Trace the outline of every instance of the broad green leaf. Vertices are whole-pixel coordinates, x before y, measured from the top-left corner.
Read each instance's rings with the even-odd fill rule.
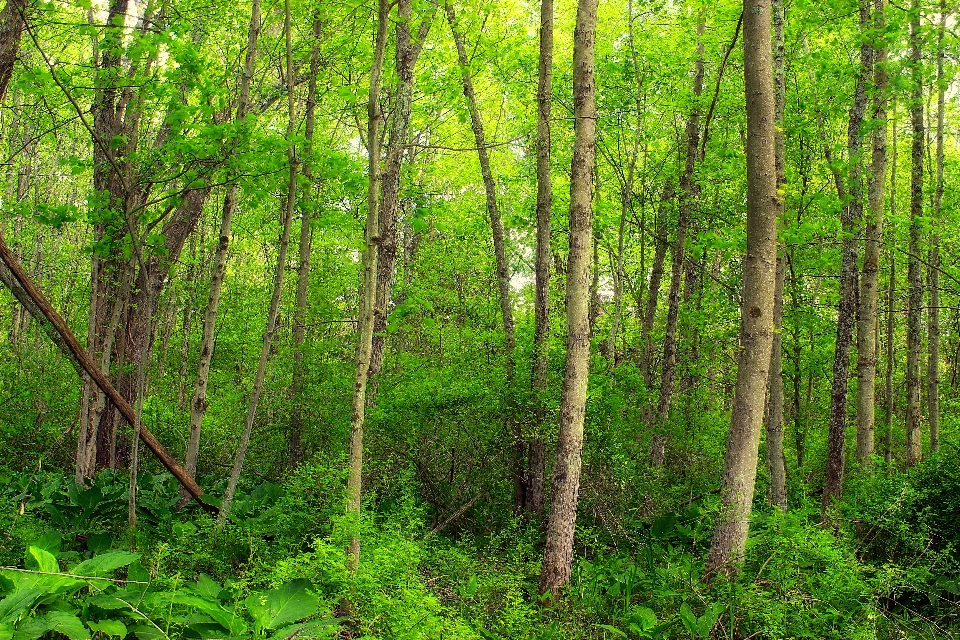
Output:
[[[60,633],[66,636],[72,640],[90,640],[90,634],[82,621],[73,614],[63,611],[51,611],[45,617],[49,625],[49,629]]]
[[[0,623],[0,640],[12,640],[13,636],[13,628],[12,624],[8,623]]]
[[[274,629],[286,624],[300,620],[316,613],[318,609],[318,598],[307,590],[312,586],[305,580],[296,580],[269,591],[252,593],[246,600],[247,609],[259,629]]]
[[[39,571],[49,573],[58,573],[60,568],[55,556],[49,552],[41,548],[34,546],[29,546],[29,553],[35,561]]]
[[[219,600],[222,589],[221,585],[206,574],[201,574],[196,583],[192,586],[192,590],[200,596],[208,600],[215,602]]]
[[[109,551],[82,562],[77,565],[70,570],[71,575],[97,577],[105,575],[120,567],[126,566],[138,559],[141,554],[124,551]]]
[[[314,620],[301,624],[286,626],[276,631],[270,638],[270,640],[289,640],[293,638],[312,638],[333,635],[339,627],[340,618],[328,618],[320,620]]]
[[[97,622],[89,622],[87,623],[91,630],[100,632],[112,637],[115,636],[123,638],[127,635],[127,628],[122,622],[108,619]]]
[[[14,593],[0,601],[0,623],[14,623],[20,614],[31,606],[40,596],[44,595],[44,591],[35,587],[30,588],[19,589]]]
[[[233,635],[242,635],[246,630],[246,623],[232,611],[227,610],[217,602],[183,592],[176,592],[173,597],[173,603],[194,608],[198,611],[208,615]]]

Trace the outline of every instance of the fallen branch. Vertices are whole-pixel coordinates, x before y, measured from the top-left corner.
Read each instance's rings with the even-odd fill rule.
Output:
[[[93,361],[70,330],[65,321],[36,287],[0,234],[0,260],[14,279],[7,283],[8,278],[2,278],[3,282],[32,314],[40,313],[58,334],[63,343],[54,339],[62,349],[64,344],[71,357],[86,373],[110,400],[129,424],[134,425],[138,423],[136,412]],[[140,439],[157,457],[165,468],[173,474],[180,483],[201,505],[204,509],[212,513],[218,513],[216,508],[198,499],[204,492],[190,475],[169,453],[148,428],[141,424]]]

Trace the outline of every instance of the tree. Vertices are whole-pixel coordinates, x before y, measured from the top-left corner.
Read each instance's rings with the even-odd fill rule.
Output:
[[[910,9],[910,71],[912,86],[910,97],[910,109],[912,130],[910,200],[910,218],[908,272],[909,302],[908,307],[906,384],[907,404],[906,427],[906,466],[912,466],[920,460],[922,453],[922,443],[920,437],[920,368],[922,295],[923,291],[920,260],[920,228],[923,211],[923,161],[925,137],[923,113],[923,88],[921,62],[922,46],[920,38],[921,7],[918,0],[913,0]]]
[[[775,102],[773,82],[771,33],[771,0],[745,0],[743,10],[744,81],[747,122],[746,154],[747,198],[747,250],[743,265],[743,290],[741,306],[740,341],[736,383],[720,493],[721,502],[706,564],[707,573],[735,573],[742,558],[747,536],[755,484],[759,441],[768,380],[773,337],[773,310],[777,246],[777,216],[779,208],[775,164]]]
[[[836,181],[841,202],[841,222],[843,242],[840,276],[840,299],[838,305],[827,456],[822,507],[824,521],[828,521],[834,502],[842,494],[845,460],[845,444],[847,417],[847,395],[851,345],[855,318],[858,241],[857,234],[863,208],[863,136],[862,127],[867,104],[866,84],[872,69],[872,49],[866,33],[869,28],[870,6],[868,0],[859,0],[860,65],[857,72],[853,101],[849,114],[847,134],[848,171],[846,192],[839,188],[841,181]]]
[[[592,224],[592,188],[596,149],[596,103],[594,71],[594,54],[598,0],[579,0],[574,37],[573,87],[574,105],[574,144],[570,185],[570,233],[566,297],[567,350],[561,402],[559,434],[553,480],[550,511],[539,588],[541,593],[550,593],[554,598],[569,582],[572,569],[573,540],[579,494],[591,334],[589,312],[593,231]]]

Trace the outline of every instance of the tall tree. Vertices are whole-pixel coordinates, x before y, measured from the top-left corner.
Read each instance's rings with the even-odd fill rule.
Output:
[[[787,510],[786,471],[783,442],[783,411],[784,405],[782,355],[783,299],[786,265],[786,259],[783,242],[778,240],[778,247],[774,294],[774,332],[771,353],[770,376],[765,419],[766,441],[766,460],[770,475],[770,503],[783,511]],[[774,101],[776,124],[775,155],[777,191],[782,194],[786,182],[784,117],[785,105],[785,10],[782,0],[772,0],[774,38],[773,43],[774,89]],[[782,197],[778,201],[778,218],[780,227],[784,227],[784,201]]]
[[[937,114],[935,145],[936,145],[935,176],[932,213],[932,231],[929,243],[928,268],[929,295],[928,318],[927,401],[927,414],[929,429],[930,452],[934,453],[939,449],[940,415],[939,386],[940,382],[940,325],[939,321],[940,293],[939,279],[940,275],[940,235],[939,231],[944,193],[944,155],[945,117],[947,80],[944,72],[945,46],[944,42],[947,26],[948,12],[945,0],[940,1],[940,19],[937,37],[936,69]]]
[[[198,371],[190,408],[190,430],[185,459],[185,466],[192,475],[196,473],[203,419],[208,405],[207,388],[216,334],[216,324],[223,284],[226,276],[226,266],[232,231],[232,222],[237,203],[239,184],[233,176],[227,187],[223,202],[217,245],[214,254],[207,305],[204,314]],[[250,91],[257,55],[258,40],[261,27],[261,0],[252,0],[244,65],[240,80],[240,87],[234,122],[243,124],[250,110]]]
[[[822,505],[824,520],[828,519],[834,502],[840,498],[843,486],[847,416],[847,394],[849,378],[850,352],[855,321],[858,241],[857,232],[863,209],[863,124],[867,103],[867,82],[872,70],[872,49],[868,36],[870,12],[870,0],[859,0],[859,27],[860,51],[853,101],[849,114],[847,133],[848,168],[846,198],[841,198],[841,224],[843,236],[840,275],[840,299],[838,304],[827,456]]]
[[[775,103],[773,83],[770,0],[745,0],[743,7],[744,73],[747,125],[746,147],[747,201],[747,246],[743,266],[743,290],[741,306],[740,341],[736,383],[720,493],[721,503],[706,564],[707,574],[736,572],[744,552],[755,485],[758,451],[768,379],[773,338],[773,311],[777,247],[777,217],[779,210],[775,164]]]
[[[868,215],[865,226],[864,255],[860,284],[857,337],[858,396],[857,405],[857,459],[861,462],[868,462],[874,452],[875,428],[875,397],[879,285],[879,262],[881,246],[881,227],[883,214],[887,164],[886,143],[887,116],[886,112],[887,88],[887,47],[883,41],[885,26],[885,0],[874,0],[873,35],[871,39],[874,51],[873,102],[872,120],[876,123],[872,137],[872,159],[868,190]]]
[[[273,279],[273,288],[267,316],[266,327],[263,333],[262,345],[250,397],[244,426],[228,484],[225,491],[220,511],[219,519],[222,523],[228,515],[245,459],[256,416],[278,318],[293,216],[296,208],[298,164],[294,139],[297,127],[295,97],[295,87],[292,46],[290,0],[285,0],[284,9],[285,53],[285,72],[287,103],[287,150],[288,180],[282,227]]]
[[[307,400],[303,394],[305,374],[303,363],[307,313],[307,299],[309,283],[312,234],[311,224],[314,206],[313,163],[312,159],[317,93],[317,76],[319,68],[319,42],[322,23],[319,18],[315,18],[313,24],[313,40],[310,59],[310,74],[306,104],[304,131],[304,157],[302,173],[307,183],[306,197],[301,200],[301,223],[298,252],[299,258],[292,336],[293,340],[293,370],[290,390],[291,414],[287,446],[289,467],[296,468],[303,456],[302,434],[303,430],[303,411]]]
[[[680,180],[680,193],[679,216],[672,256],[667,322],[665,332],[660,387],[653,432],[650,447],[650,463],[656,468],[663,464],[666,445],[666,428],[673,391],[677,360],[678,345],[677,332],[680,305],[681,281],[683,275],[687,236],[699,194],[699,186],[696,181],[695,174],[700,136],[700,109],[699,100],[703,90],[704,68],[704,50],[703,35],[706,25],[706,10],[701,8],[697,26],[697,56],[695,64],[692,95],[693,100],[686,124],[684,167]]]
[[[539,39],[537,103],[536,170],[537,191],[536,212],[535,295],[535,322],[531,381],[536,431],[529,440],[524,506],[529,512],[542,513],[544,508],[544,488],[546,456],[544,437],[539,431],[544,425],[546,413],[544,396],[548,388],[550,317],[550,277],[552,192],[551,175],[551,127],[554,9],[552,0],[541,0]]]
[[[508,397],[512,399],[515,367],[515,336],[511,294],[511,272],[506,252],[504,227],[498,204],[496,185],[490,163],[482,118],[479,110],[470,72],[468,55],[463,35],[458,27],[456,14],[452,4],[448,0],[445,4],[445,10],[457,51],[462,78],[462,90],[466,99],[479,160],[486,199],[486,206],[492,232],[499,301],[504,332],[505,383]],[[516,419],[513,401],[509,400],[505,418],[513,438],[513,462],[514,506],[517,511],[522,510],[524,502],[524,456],[525,448],[520,421]]]
[[[346,516],[352,519],[349,546],[347,550],[346,564],[348,571],[355,572],[359,562],[360,545],[358,532],[361,503],[361,486],[367,379],[370,366],[374,327],[374,304],[377,293],[377,270],[380,235],[379,209],[380,175],[380,122],[383,116],[380,106],[380,92],[387,37],[387,30],[391,6],[389,0],[379,0],[367,106],[368,189],[363,260],[363,286],[359,317],[359,327],[351,415],[351,431],[349,447],[349,471],[346,488]]]
[[[920,379],[921,321],[923,290],[920,259],[921,218],[923,214],[923,163],[925,136],[923,109],[923,91],[921,27],[921,9],[919,0],[912,0],[910,10],[910,70],[912,85],[910,97],[910,109],[912,129],[910,201],[910,230],[908,268],[908,284],[909,292],[907,338],[906,390],[907,398],[906,433],[906,464],[911,467],[920,460],[922,453],[922,444],[920,436],[921,409],[920,404],[921,384]]]
[[[567,350],[560,410],[559,434],[553,480],[550,512],[539,585],[540,592],[556,597],[561,589],[569,583],[572,569],[572,553],[580,484],[586,398],[589,368],[591,334],[589,312],[593,231],[592,216],[592,192],[596,150],[596,89],[594,73],[594,61],[598,0],[579,0],[574,34],[573,77],[574,121],[574,145],[571,165],[569,246],[566,297]]]

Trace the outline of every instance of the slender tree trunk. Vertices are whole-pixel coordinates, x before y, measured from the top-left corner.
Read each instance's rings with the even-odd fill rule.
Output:
[[[895,321],[896,251],[897,235],[891,228],[890,237],[889,264],[890,270],[887,297],[887,354],[885,389],[886,393],[886,425],[884,459],[889,468],[892,458],[894,407],[895,406],[893,388]],[[892,221],[896,216],[897,151],[897,106],[894,100],[892,111],[892,157],[890,183],[890,217]]]
[[[641,328],[641,361],[639,367],[644,376],[645,384],[648,389],[652,388],[654,371],[653,360],[655,349],[655,344],[651,336],[655,320],[666,254],[669,244],[666,239],[670,213],[670,206],[676,196],[672,180],[668,177],[664,183],[663,191],[657,216],[654,235],[655,249],[650,278],[648,285],[647,298],[643,310],[643,316]]]
[[[784,402],[782,360],[783,299],[786,265],[785,249],[782,242],[778,241],[774,294],[774,330],[771,354],[770,375],[766,411],[766,460],[770,475],[770,504],[784,511],[787,511],[786,472],[783,442],[784,421],[783,416]],[[786,182],[785,171],[785,146],[784,123],[785,95],[785,11],[782,0],[772,0],[774,38],[773,45],[774,85],[774,103],[776,124],[775,143],[775,160],[776,180],[778,193],[782,191]],[[781,196],[778,200],[778,226],[784,226],[784,201]]]
[[[541,0],[537,102],[536,174],[537,188],[536,218],[537,222],[535,266],[535,323],[531,378],[536,430],[530,439],[527,469],[525,507],[529,512],[542,514],[544,507],[544,488],[546,459],[544,437],[542,432],[546,418],[545,395],[548,389],[549,339],[550,333],[550,269],[552,189],[551,180],[551,130],[553,39],[554,18],[553,0]]]
[[[221,293],[226,274],[226,262],[232,231],[232,218],[236,208],[239,184],[234,180],[228,184],[223,203],[218,242],[214,255],[208,300],[203,321],[203,329],[197,378],[191,402],[190,431],[184,465],[193,478],[196,474],[203,417],[207,408],[207,389],[210,367],[214,348],[216,323]],[[257,44],[261,25],[260,0],[252,1],[244,70],[242,75],[235,122],[242,122],[248,114],[250,87],[257,56]]]
[[[940,421],[939,392],[940,335],[939,316],[940,297],[939,292],[940,258],[940,240],[939,229],[944,191],[944,166],[945,96],[947,83],[944,72],[944,39],[946,30],[948,13],[945,0],[940,1],[940,22],[938,34],[937,65],[937,97],[936,152],[935,178],[932,220],[933,225],[928,259],[929,283],[927,388],[927,413],[929,428],[930,454],[935,453],[939,447],[939,425]]]
[[[561,589],[569,583],[572,569],[573,544],[580,483],[585,411],[590,355],[589,292],[591,266],[592,222],[592,191],[596,149],[596,89],[594,75],[594,47],[596,32],[598,0],[579,0],[574,37],[573,86],[574,104],[574,147],[571,165],[569,254],[567,272],[566,308],[567,322],[567,351],[560,411],[559,435],[552,488],[551,505],[539,586],[540,592],[556,597]]]
[[[387,321],[392,300],[397,248],[397,223],[400,200],[399,196],[402,166],[408,141],[408,132],[411,114],[415,67],[423,44],[429,33],[435,14],[436,6],[432,5],[421,22],[415,41],[410,37],[412,7],[410,0],[398,0],[398,9],[402,15],[396,26],[396,48],[395,67],[398,80],[395,96],[390,102],[396,105],[390,116],[391,124],[381,182],[381,198],[378,215],[379,232],[376,297],[374,303],[374,333],[372,341],[369,377],[370,388],[366,395],[366,403],[372,406],[378,391],[378,376],[382,369],[386,347]]]
[[[259,400],[262,391],[266,369],[279,312],[285,269],[293,216],[296,208],[298,164],[294,139],[296,132],[295,86],[292,48],[290,0],[285,0],[284,23],[286,46],[286,80],[288,116],[287,139],[288,181],[283,228],[280,240],[276,267],[273,282],[273,291],[263,338],[263,343],[246,416],[245,427],[243,431],[229,481],[226,488],[220,511],[219,522],[223,523],[228,515],[242,469],[254,424]]]
[[[911,171],[910,236],[908,266],[909,300],[908,309],[906,387],[907,399],[906,434],[906,463],[909,468],[921,460],[922,446],[920,435],[920,377],[921,319],[923,290],[920,259],[920,229],[923,212],[923,160],[925,136],[923,114],[920,25],[921,11],[919,0],[912,0],[910,31],[911,55],[910,63],[912,84],[910,112],[912,127]]]
[[[306,400],[303,396],[304,376],[304,345],[305,341],[312,232],[311,223],[314,204],[313,174],[311,162],[315,124],[317,77],[319,66],[319,44],[321,21],[315,18],[313,25],[313,42],[311,54],[310,75],[306,105],[304,137],[304,156],[303,173],[307,183],[307,194],[301,206],[301,224],[299,242],[299,262],[293,323],[293,370],[290,393],[291,403],[291,416],[288,437],[288,466],[295,469],[303,459],[302,435],[303,431],[303,409]]]
[[[857,342],[858,389],[857,412],[857,459],[862,463],[868,463],[874,453],[875,427],[875,384],[877,365],[877,341],[879,282],[879,263],[881,244],[881,227],[883,213],[887,163],[886,150],[886,124],[887,48],[880,40],[875,45],[874,76],[874,102],[872,118],[877,124],[872,137],[872,165],[868,190],[869,214],[865,228],[864,258],[860,284]],[[882,34],[885,28],[885,0],[874,0],[874,29],[876,33]],[[874,40],[883,36],[877,35]]]
[[[744,552],[755,485],[758,452],[773,338],[773,315],[777,244],[777,216],[779,209],[775,165],[775,115],[771,36],[771,0],[745,0],[743,10],[744,70],[747,124],[746,152],[747,166],[747,246],[743,269],[743,291],[741,311],[740,348],[730,428],[727,443],[721,489],[721,508],[717,518],[706,566],[707,574],[736,572]]]
[[[363,256],[363,286],[359,317],[359,330],[352,404],[349,467],[346,492],[346,516],[353,519],[345,564],[349,572],[354,573],[358,567],[360,549],[358,531],[360,514],[363,435],[365,416],[367,379],[370,365],[374,328],[374,304],[377,292],[377,270],[379,235],[380,145],[379,130],[382,113],[380,107],[380,89],[386,44],[388,23],[391,6],[389,0],[378,0],[377,26],[368,97],[368,125],[367,129],[368,171],[367,215],[365,231],[365,248]]]
[[[193,326],[194,309],[196,297],[198,265],[197,242],[195,234],[190,235],[190,261],[186,277],[189,290],[184,310],[182,328],[183,338],[181,350],[178,378],[178,408],[182,409],[186,402],[186,381],[190,350],[190,336]],[[200,220],[201,232],[202,239],[204,226]],[[204,242],[200,239],[201,253]]]
[[[680,181],[681,198],[675,244],[672,256],[668,314],[664,340],[661,382],[649,456],[652,467],[659,467],[663,464],[666,446],[666,429],[673,390],[677,359],[677,328],[679,315],[681,284],[684,266],[685,246],[693,212],[699,196],[699,188],[695,179],[695,169],[698,153],[700,130],[700,114],[699,99],[702,94],[704,74],[704,51],[703,34],[705,30],[705,13],[701,12],[697,28],[697,50],[693,86],[693,104],[687,121],[685,134],[686,144],[685,166]]]
[[[859,0],[860,65],[858,70],[853,104],[850,110],[847,141],[849,170],[847,180],[848,202],[842,207],[841,222],[843,237],[840,280],[840,298],[838,310],[829,424],[828,447],[822,504],[823,519],[828,522],[834,503],[841,497],[844,477],[847,413],[847,393],[849,380],[850,352],[855,321],[858,241],[857,234],[863,208],[863,139],[862,128],[867,102],[866,84],[872,69],[872,48],[867,40],[870,12],[870,0]]]
[[[514,393],[515,351],[515,336],[510,284],[511,274],[506,252],[504,227],[498,206],[496,188],[486,145],[484,127],[478,106],[469,68],[469,59],[463,36],[459,30],[453,5],[449,1],[444,4],[447,18],[457,50],[462,76],[463,93],[466,99],[477,149],[486,198],[486,206],[492,231],[499,299],[504,335],[505,384],[508,397],[506,420],[513,439],[513,461],[514,507],[517,512],[521,511],[525,502],[524,463],[525,446],[520,422],[515,414],[515,404],[512,399]]]

